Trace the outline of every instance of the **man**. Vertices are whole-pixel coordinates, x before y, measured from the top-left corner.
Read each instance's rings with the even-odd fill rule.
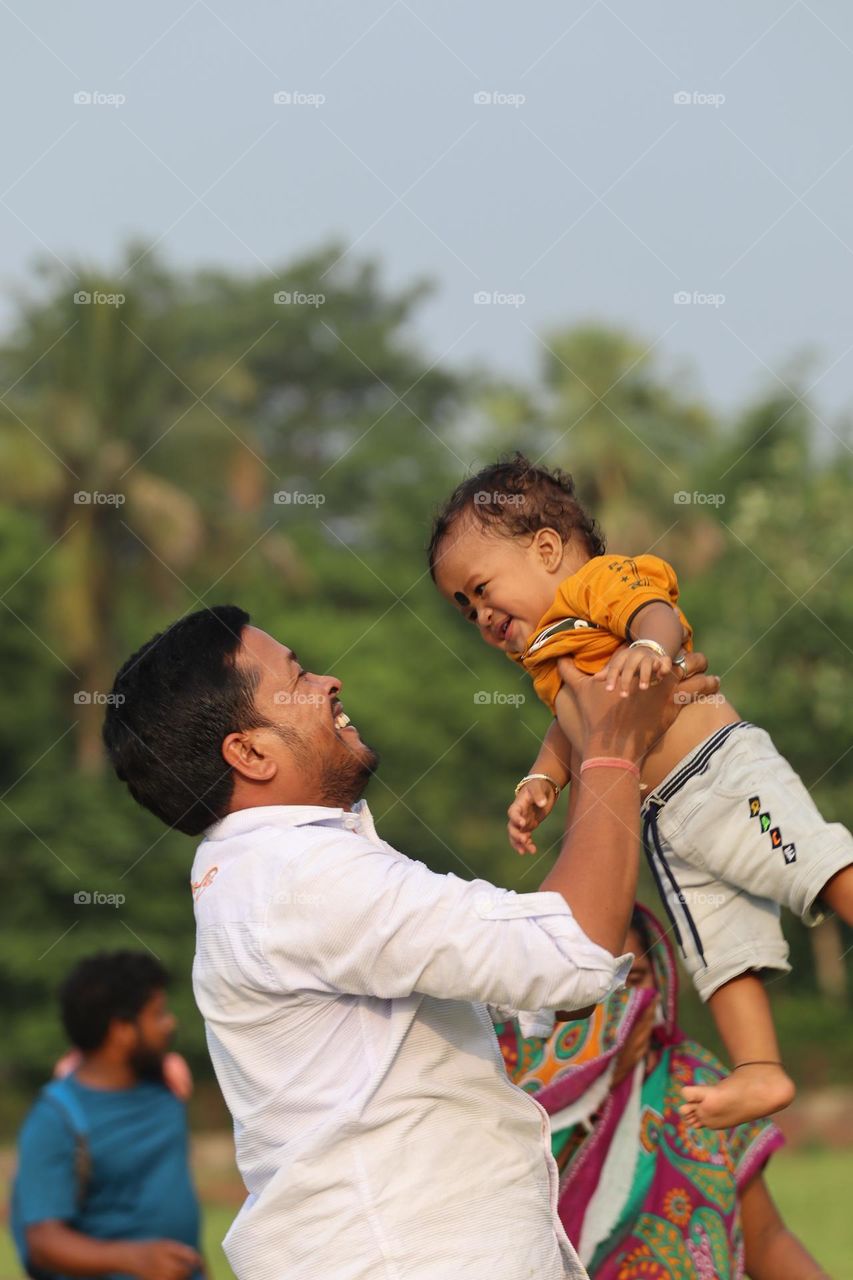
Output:
[[[104,736],[114,767],[135,798],[171,826],[193,835],[206,832],[191,873],[198,932],[193,981],[217,1077],[234,1120],[238,1162],[249,1196],[224,1241],[238,1280],[508,1280],[522,1275],[547,1280],[585,1275],[556,1216],[557,1180],[544,1111],[507,1080],[487,1006],[524,1010],[580,1009],[601,999],[623,980],[631,959],[613,958],[626,934],[637,876],[639,789],[634,767],[589,768],[566,846],[538,892],[520,895],[486,883],[432,873],[379,839],[362,795],[378,759],[342,710],[339,679],[306,672],[293,651],[258,629],[233,605],[186,616],[140,649],[117,674]],[[569,670],[584,725],[584,757],[641,757],[674,716],[673,680],[641,698],[621,701]],[[694,676],[689,694],[713,692],[718,681]]]
[[[201,1280],[203,1263],[198,1251],[199,1209],[189,1170],[185,1108],[163,1082],[163,1063],[176,1023],[166,1001],[167,974],[158,961],[149,954],[126,951],[97,954],[81,960],[63,984],[60,999],[63,1024],[71,1042],[83,1056],[74,1073],[44,1090],[27,1117],[20,1134],[12,1219],[25,1248],[30,1274],[51,1277],[136,1277],[140,1280]]]

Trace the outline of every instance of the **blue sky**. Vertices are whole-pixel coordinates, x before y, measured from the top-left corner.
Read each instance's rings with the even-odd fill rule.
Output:
[[[213,264],[268,272],[322,243],[339,242],[348,257],[378,256],[390,286],[432,276],[439,289],[420,314],[418,329],[428,356],[527,376],[535,371],[549,327],[591,319],[626,326],[654,350],[665,370],[684,370],[724,410],[788,377],[793,359],[809,354],[806,382],[830,422],[850,406],[853,368],[853,13],[839,2],[659,4],[643,8],[616,0],[536,4],[387,0],[239,5],[219,0],[31,6],[4,0],[0,15],[9,62],[0,90],[7,128],[2,203],[3,324],[12,313],[9,293],[24,282],[38,254],[114,263],[126,238],[140,236],[175,266]]]

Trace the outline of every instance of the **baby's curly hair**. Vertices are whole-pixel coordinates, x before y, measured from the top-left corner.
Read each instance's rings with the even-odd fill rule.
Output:
[[[536,465],[519,451],[484,468],[459,484],[435,517],[428,549],[428,560],[431,577],[435,580],[440,545],[455,523],[463,516],[474,519],[482,529],[513,538],[531,536],[543,528],[553,528],[567,543],[573,535],[582,538],[591,556],[605,554],[605,539],[596,520],[589,516],[576,497],[574,479],[567,472]]]

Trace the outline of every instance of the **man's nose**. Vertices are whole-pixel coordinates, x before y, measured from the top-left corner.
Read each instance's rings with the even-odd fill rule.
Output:
[[[342,686],[342,681],[333,675],[312,675],[311,679],[321,687],[326,696],[330,698],[340,693]]]

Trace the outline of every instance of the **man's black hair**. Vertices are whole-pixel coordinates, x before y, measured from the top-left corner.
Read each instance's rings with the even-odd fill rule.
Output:
[[[509,537],[531,537],[544,527],[557,530],[565,544],[574,536],[580,536],[591,556],[604,555],[605,541],[597,522],[589,516],[577,498],[573,477],[560,469],[550,469],[533,463],[519,451],[510,457],[500,459],[460,483],[435,517],[428,552],[428,561],[431,575],[435,580],[440,544],[461,517],[473,519],[482,529]]]
[[[238,667],[235,660],[243,628],[249,624],[249,614],[235,605],[224,605],[198,611],[184,617],[146,643],[126,661],[116,676],[102,731],[108,755],[119,779],[125,782],[135,800],[171,827],[195,836],[227,813],[233,790],[233,774],[221,755],[222,740],[231,732],[262,727],[268,722],[256,712],[253,700],[260,674]]]
[[[98,953],[81,959],[63,983],[59,992],[61,1016],[66,1033],[72,1045],[84,1052],[94,1051],[102,1045],[107,1035],[111,1021],[115,1019],[134,1021],[150,998],[168,985],[169,975],[157,958],[145,952],[119,951]]]

